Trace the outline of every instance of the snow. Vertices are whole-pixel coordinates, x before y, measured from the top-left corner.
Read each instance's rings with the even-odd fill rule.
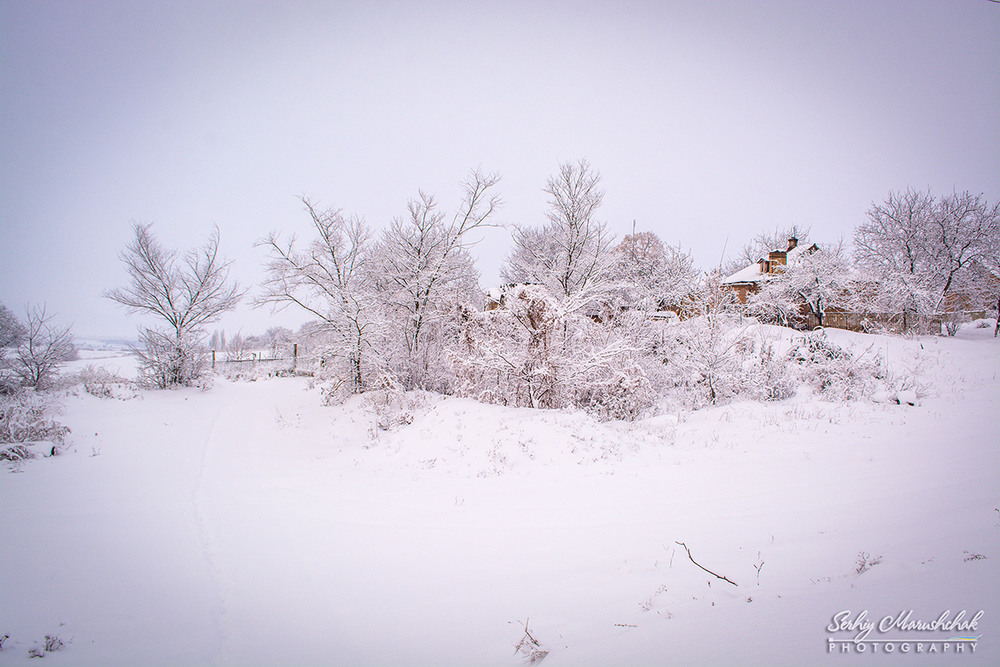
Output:
[[[67,646],[46,656],[46,665],[354,664],[519,665],[527,660],[514,649],[527,627],[545,651],[544,665],[734,664],[852,664],[897,656],[829,654],[828,639],[855,635],[826,631],[834,615],[844,610],[877,619],[911,610],[914,620],[982,610],[975,653],[955,657],[916,652],[915,642],[933,633],[899,632],[915,640],[906,664],[998,664],[1000,647],[1000,449],[995,426],[1000,400],[1000,344],[988,328],[966,328],[955,338],[902,338],[826,330],[830,340],[843,347],[881,352],[892,371],[917,378],[903,401],[829,403],[804,392],[779,403],[742,402],[690,412],[667,412],[636,422],[598,422],[582,412],[503,407],[421,393],[392,396],[374,393],[327,408],[306,377],[233,382],[218,378],[209,390],[145,391],[131,399],[99,399],[77,388],[65,397],[61,421],[72,429],[65,454],[8,465],[0,474],[0,636],[9,635],[0,652],[0,665],[22,665],[47,633],[58,635]],[[134,360],[106,351],[85,354],[75,366],[102,365],[120,374],[134,373]],[[739,584],[735,587],[699,569],[676,542],[685,542],[697,563]]]

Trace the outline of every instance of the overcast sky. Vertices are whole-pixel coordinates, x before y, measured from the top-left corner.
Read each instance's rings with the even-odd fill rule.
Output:
[[[692,251],[702,269],[716,265],[758,232],[796,224],[811,228],[814,241],[848,240],[872,203],[907,185],[943,193],[965,189],[1000,200],[1000,5],[987,0],[550,2],[113,2],[0,0],[0,301],[17,312],[42,301],[80,336],[133,335],[139,322],[100,294],[126,281],[117,255],[129,239],[131,221],[154,222],[154,232],[167,247],[186,249],[201,244],[217,224],[235,276],[253,291],[265,255],[253,242],[273,229],[305,235],[308,221],[297,195],[362,215],[377,228],[405,213],[407,200],[423,188],[451,212],[460,198],[459,183],[474,166],[501,173],[502,223],[541,224],[545,216],[544,180],[564,161],[585,158],[602,174],[607,195],[600,216],[619,237],[636,226]],[[229,332],[259,333],[271,323],[298,325],[303,317],[244,308],[219,324]],[[497,229],[476,247],[484,284],[494,283],[511,237]]]

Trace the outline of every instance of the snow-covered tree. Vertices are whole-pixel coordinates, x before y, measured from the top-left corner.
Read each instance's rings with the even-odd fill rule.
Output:
[[[450,335],[456,335],[457,318],[469,307],[478,309],[482,297],[473,260],[468,250],[472,232],[488,224],[500,204],[499,196],[493,192],[500,176],[473,171],[463,184],[463,199],[450,221],[432,197],[422,192],[409,203],[408,217],[395,219],[383,235],[375,250],[372,265],[378,298],[390,319],[393,365],[404,387],[446,390],[443,366],[443,341]]]
[[[928,248],[935,281],[943,300],[950,294],[954,293],[956,285],[963,281],[968,286],[974,286],[975,276],[969,275],[973,269],[983,265],[996,250],[995,246],[1000,228],[1000,203],[991,205],[980,195],[963,192],[943,197],[936,206],[928,239]]]
[[[994,338],[1000,333],[1000,226],[993,232],[993,238],[987,244],[987,249],[974,271],[975,279],[978,291],[982,297],[983,301],[995,311],[998,317],[994,332]]]
[[[909,189],[904,192],[891,192],[885,202],[874,205],[867,213],[868,221],[855,230],[855,256],[859,266],[886,287],[879,294],[880,305],[890,312],[898,309],[902,313],[904,330],[914,325],[918,316],[932,312],[933,296],[925,269],[927,263],[926,236],[935,201],[930,193]]]
[[[161,388],[188,384],[197,379],[203,367],[194,356],[200,354],[201,343],[205,335],[202,327],[215,321],[236,306],[244,294],[237,283],[229,279],[229,263],[219,256],[219,231],[215,229],[203,247],[189,252],[179,261],[176,251],[165,250],[153,236],[150,224],[134,224],[135,237],[120,255],[130,279],[128,286],[107,291],[104,295],[124,306],[132,313],[154,315],[166,328],[166,332],[150,327],[142,331],[140,338],[146,347],[142,357],[155,384]]]
[[[976,294],[974,271],[989,263],[989,253],[996,244],[997,229],[1000,224],[1000,205],[991,205],[980,195],[957,193],[937,199],[929,192],[908,189],[904,192],[891,192],[885,202],[873,205],[868,214],[868,221],[855,230],[855,256],[857,265],[880,282],[883,305],[903,313],[904,328],[911,328],[918,320],[942,311],[955,311]]]
[[[587,161],[581,160],[575,163],[562,163],[557,174],[549,178],[544,191],[550,195],[547,223],[540,228],[515,227],[513,231],[514,247],[501,270],[501,276],[508,283],[527,283],[544,285],[563,302],[563,308],[570,312],[585,308],[606,297],[611,290],[607,275],[611,262],[612,239],[603,222],[596,220],[596,212],[603,200],[604,192],[600,187],[600,174],[591,168]]]
[[[641,232],[625,236],[612,252],[612,261],[607,275],[612,283],[615,299],[622,308],[635,308],[646,311],[668,310],[682,310],[694,291],[698,276],[693,264],[693,257],[679,247],[665,246],[657,235],[651,232]]]
[[[320,210],[306,198],[303,203],[310,216],[315,237],[301,250],[296,247],[294,238],[282,243],[278,233],[272,233],[259,243],[270,251],[266,277],[261,294],[255,300],[258,305],[271,304],[278,308],[291,306],[313,315],[318,321],[310,331],[313,336],[321,335],[325,342],[317,352],[324,367],[346,379],[349,392],[358,393],[379,382],[384,373],[385,320],[374,289],[374,277],[370,265],[372,258],[371,230],[361,217],[347,216],[337,209]]]
[[[2,353],[3,349],[11,346],[16,346],[23,338],[26,332],[25,327],[12,312],[4,305],[0,303],[0,358],[2,358]]]

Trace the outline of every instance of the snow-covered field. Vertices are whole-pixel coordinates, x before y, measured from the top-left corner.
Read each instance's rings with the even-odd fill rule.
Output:
[[[831,330],[835,342],[879,348],[897,373],[919,373],[923,387],[918,406],[868,402],[834,404],[804,395],[777,403],[736,403],[693,412],[667,413],[636,423],[599,423],[582,413],[531,411],[411,392],[403,398],[357,397],[340,407],[325,407],[306,377],[232,383],[218,378],[211,389],[143,392],[132,398],[101,400],[78,389],[65,398],[61,421],[72,429],[66,454],[9,465],[0,474],[0,638],[0,665],[22,664],[46,635],[58,636],[66,646],[45,656],[46,665],[516,665],[544,655],[544,665],[775,664],[1000,664],[1000,344],[989,329],[967,328],[956,339],[872,337]],[[979,616],[974,626],[932,631],[876,627],[880,619],[910,611],[910,621]],[[133,360],[105,349],[74,363],[133,373]],[[845,611],[855,629],[830,632],[833,616]],[[830,644],[862,634],[865,642]]]

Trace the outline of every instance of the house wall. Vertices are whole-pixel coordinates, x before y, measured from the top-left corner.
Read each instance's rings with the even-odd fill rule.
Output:
[[[760,287],[756,284],[739,283],[741,284],[736,284],[724,285],[723,288],[729,290],[735,293],[740,304],[746,305],[748,296],[759,291]]]

